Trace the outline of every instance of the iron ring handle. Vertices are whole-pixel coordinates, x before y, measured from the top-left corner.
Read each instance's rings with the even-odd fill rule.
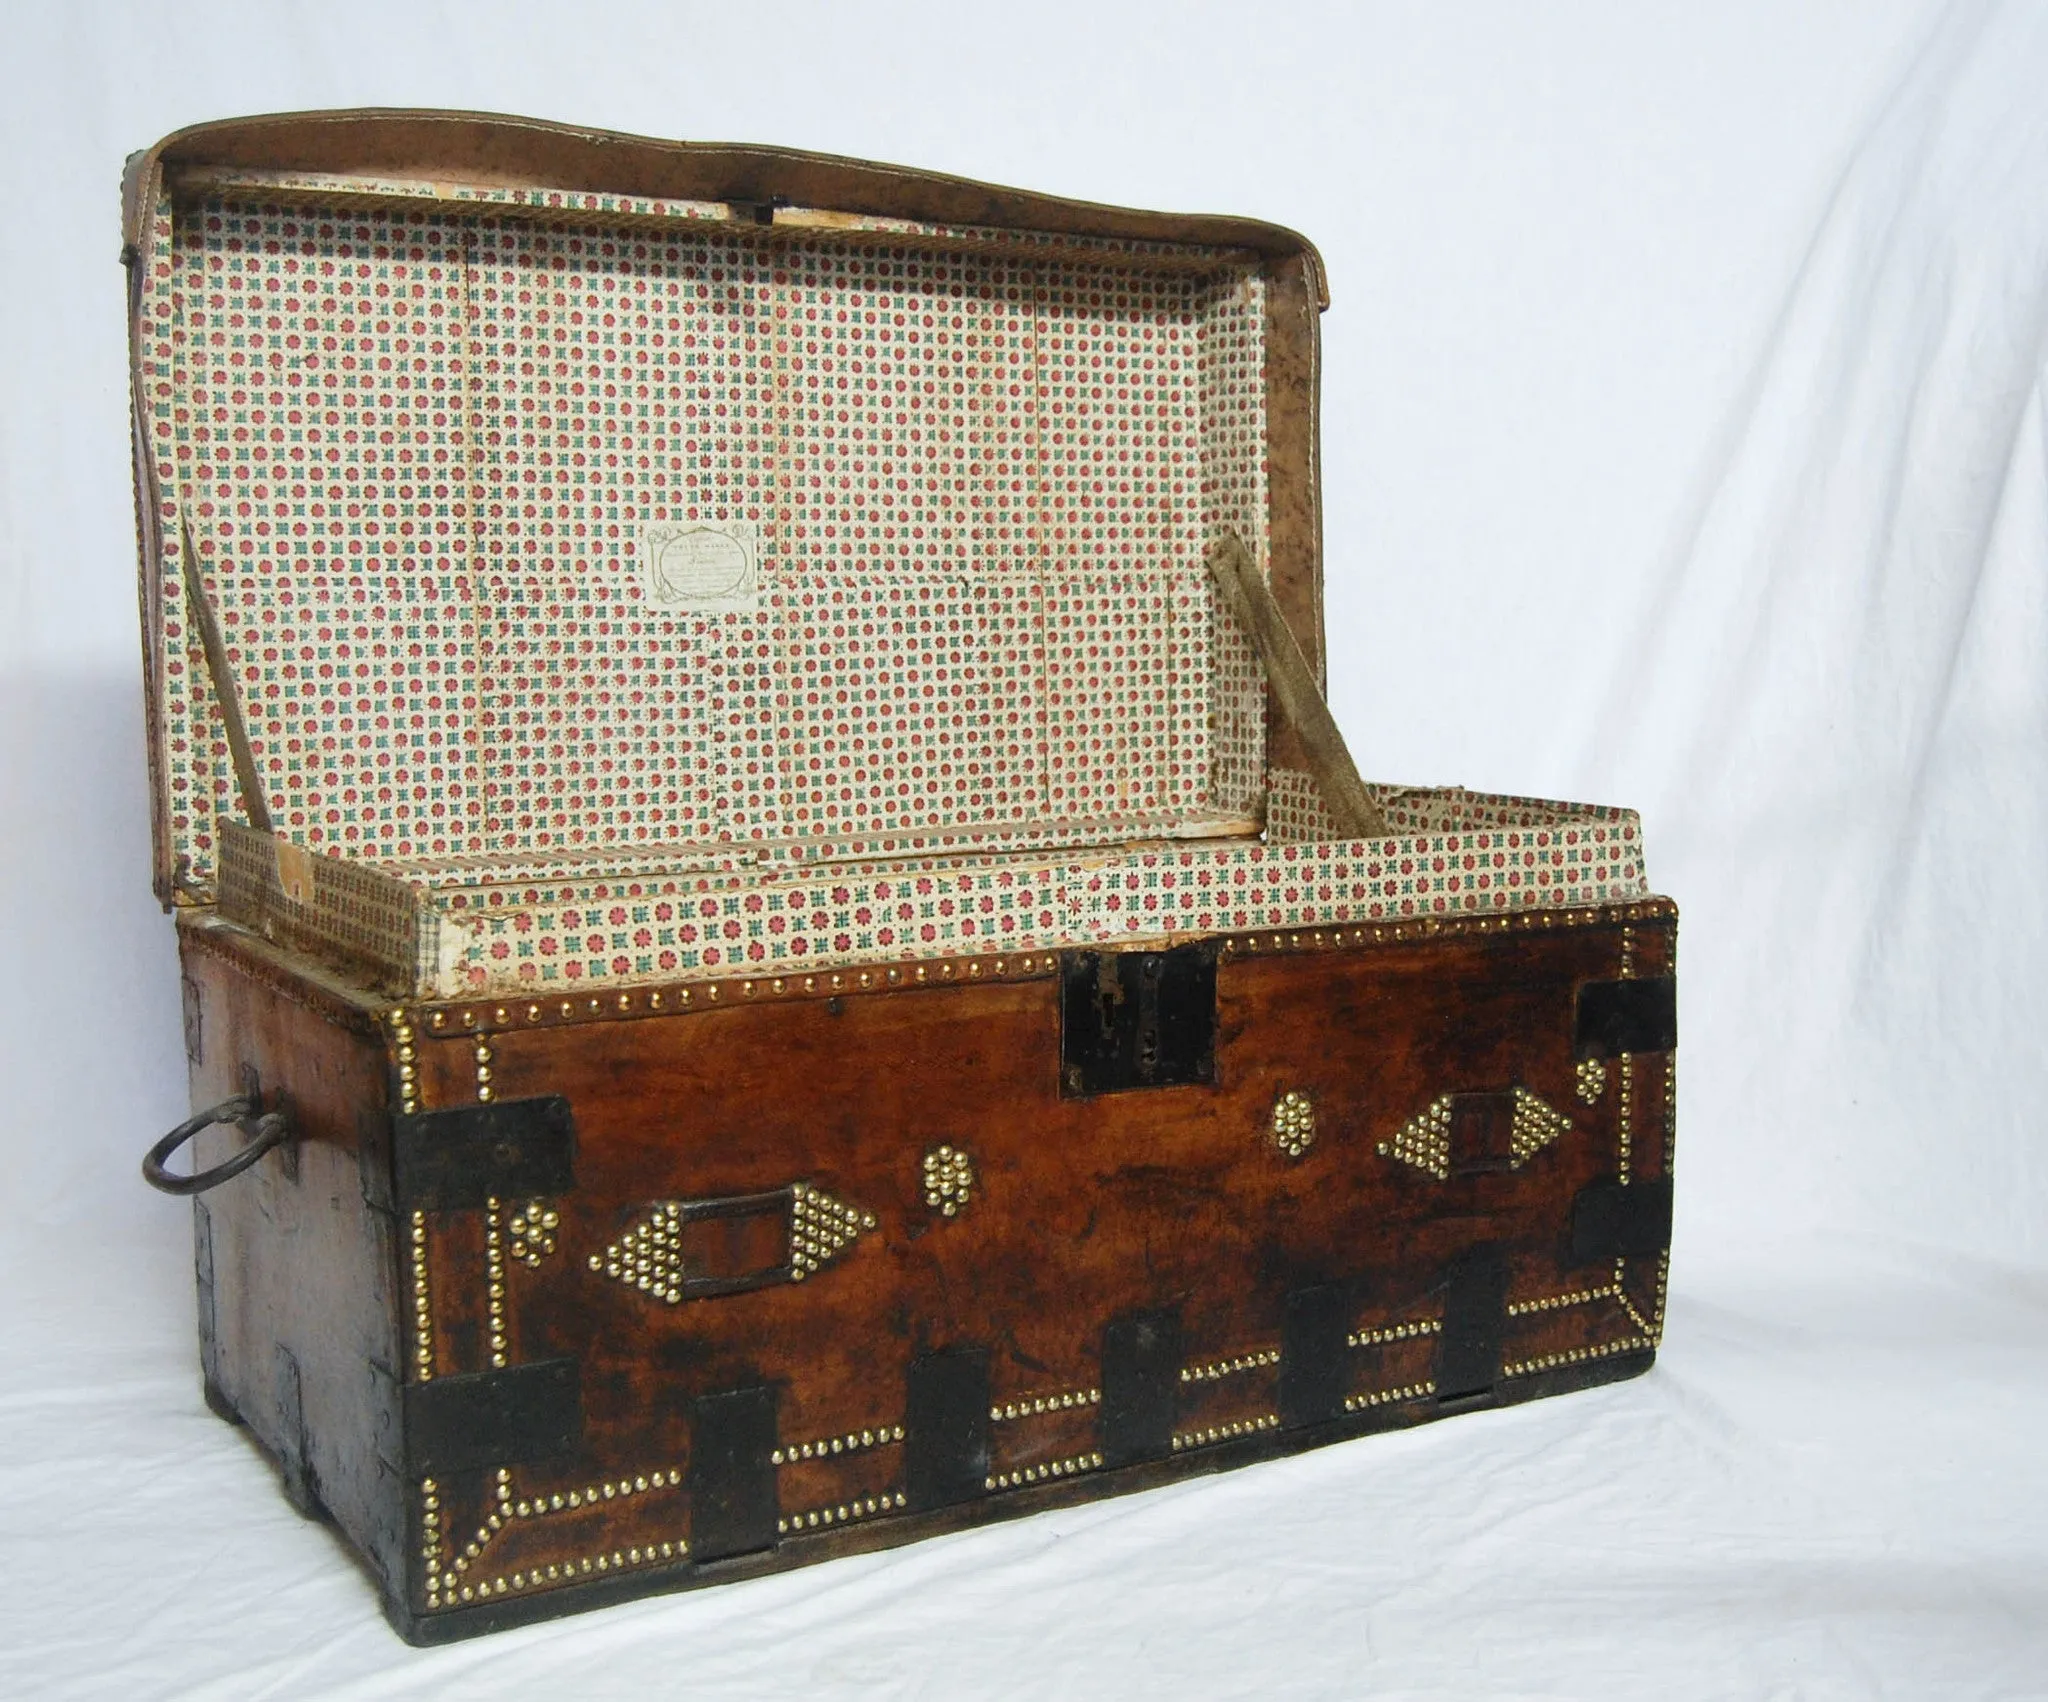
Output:
[[[142,1164],[143,1177],[152,1187],[172,1195],[191,1195],[211,1189],[241,1173],[291,1137],[290,1120],[279,1110],[256,1116],[257,1102],[245,1093],[226,1100],[176,1126],[150,1149]],[[164,1168],[175,1151],[212,1123],[242,1123],[251,1137],[247,1144],[223,1162],[206,1171],[180,1176]]]

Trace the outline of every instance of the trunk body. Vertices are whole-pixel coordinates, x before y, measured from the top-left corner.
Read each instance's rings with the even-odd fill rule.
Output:
[[[1606,910],[1220,938],[1175,952],[1037,954],[657,988],[566,1001],[409,1007],[352,996],[233,929],[187,925],[195,1101],[231,1092],[252,1069],[293,1107],[296,1155],[199,1204],[203,1342],[210,1398],[251,1424],[302,1505],[324,1505],[366,1557],[401,1632],[431,1642],[629,1596],[749,1575],[1647,1370],[1661,1329],[1670,1197],[1674,914],[1659,900]],[[1147,1052],[1199,1080],[1139,1082]],[[1119,1061],[1102,1043],[1122,1023],[1137,1036]]]

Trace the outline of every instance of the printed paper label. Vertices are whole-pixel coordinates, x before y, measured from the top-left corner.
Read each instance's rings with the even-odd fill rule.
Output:
[[[751,611],[757,607],[759,591],[759,526],[745,521],[689,522],[649,521],[641,528],[645,594],[653,607],[685,614]]]

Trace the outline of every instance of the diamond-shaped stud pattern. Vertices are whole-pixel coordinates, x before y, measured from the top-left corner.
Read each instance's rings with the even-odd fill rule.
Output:
[[[1276,1101],[1271,1117],[1270,1138],[1279,1151],[1292,1160],[1301,1158],[1314,1143],[1316,1136],[1316,1121],[1313,1103],[1309,1095],[1301,1090],[1288,1090]]]
[[[943,1143],[927,1152],[923,1161],[923,1184],[926,1205],[951,1218],[969,1203],[975,1180],[974,1166],[967,1152]]]

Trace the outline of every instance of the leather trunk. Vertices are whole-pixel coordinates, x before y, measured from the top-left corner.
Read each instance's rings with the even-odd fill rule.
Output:
[[[201,1180],[194,1209],[205,1391],[276,1458],[293,1502],[336,1520],[406,1638],[433,1642],[641,1594],[752,1575],[1646,1371],[1661,1333],[1671,1215],[1676,910],[1648,889],[1629,811],[1362,783],[1324,707],[1315,399],[1322,265],[1303,238],[1253,221],[1144,215],[777,149],[662,143],[475,115],[356,113],[245,120],[183,132],[131,163],[126,202],[158,891],[177,914]]]

